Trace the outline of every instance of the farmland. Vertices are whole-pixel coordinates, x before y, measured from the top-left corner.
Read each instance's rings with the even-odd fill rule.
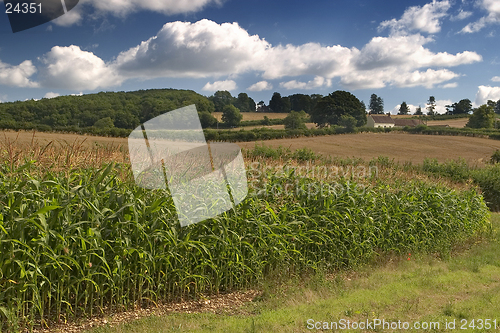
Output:
[[[386,156],[399,162],[409,161],[420,164],[425,158],[435,158],[442,162],[462,158],[472,163],[481,163],[489,159],[496,149],[500,149],[500,141],[478,138],[447,136],[410,135],[402,133],[361,133],[307,138],[285,139],[266,141],[265,145],[275,148],[281,146],[296,149],[306,147],[325,155],[344,157],[358,157],[368,160],[381,156]],[[258,142],[243,142],[238,144],[244,148],[253,148]]]
[[[263,120],[266,115],[269,119],[283,119],[289,114],[287,113],[274,113],[252,112],[242,112],[243,118],[242,120],[244,121],[259,120]],[[222,112],[213,112],[212,115],[220,121],[222,121]]]
[[[468,118],[460,118],[458,119],[438,120],[440,121],[432,120],[428,121],[427,124],[429,126],[438,126],[447,125],[451,127],[460,128],[464,128],[468,121]]]
[[[60,321],[74,321],[80,318],[150,306],[178,299],[186,299],[258,286],[263,281],[277,275],[293,276],[325,270],[330,272],[355,268],[382,253],[402,253],[413,251],[447,253],[454,245],[489,230],[489,212],[483,199],[470,184],[451,184],[448,180],[424,176],[410,170],[394,169],[382,159],[371,166],[360,160],[324,159],[307,150],[297,155],[281,154],[282,158],[266,158],[248,151],[246,159],[251,184],[249,197],[236,210],[185,228],[180,228],[172,201],[166,192],[161,190],[150,191],[139,188],[132,181],[125,140],[67,135],[39,136],[39,134],[6,132],[1,142],[0,227],[2,278],[0,282],[0,316],[4,330],[11,331],[21,328],[49,327]],[[296,139],[293,149],[307,147],[321,153],[327,139],[342,139],[337,147],[361,140],[366,145],[386,139],[385,153],[404,138],[389,133],[328,136],[316,141]],[[492,152],[479,148],[497,141],[476,138],[448,137],[457,141],[446,143],[465,146],[477,154],[470,158],[487,158]],[[300,172],[302,166],[309,166],[336,170],[331,177],[321,178]],[[369,151],[352,145],[344,157],[361,156],[370,160]],[[400,134],[409,138],[441,140],[446,137]],[[343,156],[333,153],[332,143],[326,155]],[[451,153],[442,145],[440,155]],[[379,171],[372,174],[370,167],[378,167]],[[278,139],[265,144],[280,144]]]
[[[275,148],[280,146],[289,147],[294,150],[300,148],[309,148],[318,153],[325,155],[344,157],[355,157],[367,160],[381,156],[386,156],[397,161],[411,161],[415,163],[421,163],[426,157],[435,158],[442,162],[462,158],[472,163],[484,163],[500,146],[500,141],[487,139],[456,136],[446,136],[410,135],[403,133],[363,133],[359,134],[352,134],[305,138],[271,140],[265,142],[266,145]],[[33,141],[42,146],[52,141],[54,145],[65,146],[77,142],[86,147],[95,147],[96,145],[122,147],[123,152],[127,150],[127,138],[113,138],[71,134],[37,132],[33,138],[33,132],[19,132],[5,131],[0,133],[0,141],[11,141],[21,145],[29,146]],[[262,141],[256,142],[243,142],[237,143],[241,148],[251,149]]]

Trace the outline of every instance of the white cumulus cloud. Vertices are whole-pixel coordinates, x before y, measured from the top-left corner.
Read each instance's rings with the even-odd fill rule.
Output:
[[[339,45],[329,46],[323,46],[317,43],[309,43],[298,46],[290,45],[283,46],[279,45],[268,49],[266,53],[265,61],[258,59],[255,68],[264,70],[263,77],[267,79],[274,79],[286,76],[313,75],[329,78],[342,75],[348,72],[353,56],[359,52],[356,48],[350,49]]]
[[[469,11],[460,10],[458,14],[449,18],[451,19],[449,20],[454,21],[458,21],[466,19],[472,15],[473,13]]]
[[[258,92],[256,91],[272,90],[273,88],[272,84],[266,81],[260,81],[256,83],[247,88],[248,91],[253,91]]]
[[[456,82],[451,83],[445,84],[440,87],[441,88],[445,89],[456,88],[458,87],[458,83]]]
[[[251,36],[236,23],[227,23],[219,24],[205,19],[195,23],[183,22],[174,22],[165,24],[158,34],[137,46],[119,54],[116,61],[117,68],[125,75],[136,77],[202,77],[227,75],[244,72],[251,69],[255,69],[256,64],[265,60],[266,50],[270,45],[264,40],[255,35]]]
[[[45,66],[40,70],[41,82],[47,87],[63,88],[77,90],[90,90],[120,85],[123,82],[124,78],[120,76],[112,65],[106,63],[91,52],[81,50],[78,46],[73,45],[66,47],[55,46],[44,57],[40,59]]]
[[[454,55],[446,52],[434,53],[423,46],[434,39],[416,34],[417,35],[382,37],[374,37],[361,51],[355,60],[356,66],[361,69],[368,69],[399,66],[406,67],[412,69],[424,67],[450,67],[482,61],[482,57],[475,52],[467,51]]]
[[[31,81],[31,77],[37,72],[36,68],[30,60],[25,60],[20,64],[16,66],[11,65],[4,63],[0,61],[0,84],[17,87],[37,87],[38,83]]]
[[[297,89],[307,89],[305,90],[326,87],[330,87],[331,85],[331,80],[325,79],[326,78],[320,76],[316,76],[313,80],[306,82],[302,82],[295,80],[280,83],[280,87],[284,88],[288,90]]]
[[[223,81],[217,81],[213,83],[208,82],[202,89],[202,90],[207,91],[217,91],[221,90],[222,91],[226,90],[229,91],[237,89],[237,85],[235,81],[231,80],[227,80]]]
[[[344,47],[340,45],[322,45],[318,43],[308,43],[300,45],[272,45],[257,35],[251,35],[236,23],[218,23],[205,19],[194,23],[177,21],[165,24],[156,35],[127,50],[120,53],[112,60],[106,62],[90,51],[86,51],[75,45],[65,47],[56,46],[39,59],[40,63],[38,79],[44,87],[70,89],[80,91],[117,86],[129,79],[176,78],[213,78],[216,82],[207,84],[204,88],[213,90],[217,86],[231,86],[234,76],[250,72],[261,76],[262,80],[250,86],[248,91],[259,91],[273,89],[269,80],[288,78],[279,85],[287,89],[310,89],[331,86],[332,78],[339,78],[342,85],[350,89],[382,88],[387,86],[406,87],[422,86],[430,88],[461,76],[448,68],[483,61],[478,53],[469,51],[453,54],[446,52],[434,52],[425,46],[434,40],[419,34],[405,35],[395,34],[388,37],[374,37],[361,49]],[[17,66],[25,69],[22,76],[16,80],[17,86],[35,84],[28,79],[37,70],[29,61]],[[0,69],[0,80],[16,68],[3,65]],[[432,3],[437,8],[445,8],[446,1]],[[302,76],[315,77],[310,82],[303,82]]]
[[[478,89],[475,100],[475,105],[476,107],[487,103],[488,100],[496,101],[500,100],[500,87],[483,86],[479,86]]]
[[[452,67],[465,64],[470,64],[482,61],[482,56],[474,52],[467,51],[456,54],[444,52],[435,53],[423,46],[434,39],[417,35],[393,35],[389,37],[375,37],[359,52],[353,57],[352,66],[341,78],[341,83],[353,89],[370,88],[375,89],[391,85],[401,87],[409,87],[422,86],[429,88],[457,77],[460,75],[442,67]],[[440,69],[432,69],[436,66]]]
[[[150,11],[168,15],[186,14],[198,12],[210,5],[222,5],[225,0],[108,0],[104,1],[100,0],[80,0],[78,5],[64,15],[54,20],[54,23],[61,26],[70,26],[76,24],[81,24],[85,14],[95,18],[101,16],[109,14],[123,18],[132,13],[143,11]]]
[[[461,31],[463,33],[474,33],[479,31],[488,25],[493,24],[500,24],[500,0],[478,0],[477,2],[480,7],[488,13],[488,15],[481,18],[478,21],[467,24]]]
[[[491,81],[496,82],[500,82],[500,76],[494,76],[491,80]]]
[[[449,0],[440,1],[432,0],[434,1],[421,7],[419,6],[412,6],[406,9],[402,17],[398,20],[395,19],[384,21],[379,25],[379,31],[389,28],[392,34],[405,34],[412,31],[424,32],[432,34],[437,33],[441,30],[441,24],[440,19],[448,15],[447,12],[450,8],[451,4]]]
[[[54,98],[60,96],[60,94],[59,93],[49,92],[45,94],[43,98],[48,98],[46,99]]]
[[[119,54],[114,64],[121,76],[146,78],[159,77],[191,77],[196,78],[226,76],[252,71],[261,73],[265,80],[306,75],[321,77],[327,82],[336,77],[340,77],[342,83],[353,89],[368,88],[380,88],[388,85],[407,86],[421,85],[427,87],[455,78],[458,74],[453,73],[445,68],[482,61],[482,57],[475,52],[467,51],[456,54],[444,52],[434,53],[424,46],[434,39],[418,35],[395,35],[388,37],[376,37],[360,50],[337,45],[326,46],[316,43],[308,43],[301,45],[281,45],[273,46],[257,35],[251,35],[236,23],[219,24],[205,19],[195,23],[181,22],[166,23],[157,35],[126,51]],[[288,89],[315,87],[316,81],[310,83],[291,80],[281,84]],[[262,82],[250,89],[262,89],[266,87]],[[441,67],[437,71],[430,67]]]
[[[459,75],[451,71],[445,69],[439,70],[428,69],[424,72],[416,71],[407,74],[403,76],[398,76],[394,77],[392,81],[395,86],[402,87],[410,87],[423,86],[429,89],[432,88],[436,84],[448,81],[457,77]]]
[[[109,0],[105,1],[99,0],[81,0],[81,3],[93,5],[98,11],[111,13],[115,15],[122,16],[142,10],[152,11],[169,15],[193,13],[201,10],[208,5],[213,4],[219,5],[224,2],[221,0]]]

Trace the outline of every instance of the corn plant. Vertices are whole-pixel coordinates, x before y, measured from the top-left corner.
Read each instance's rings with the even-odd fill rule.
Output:
[[[300,176],[292,169],[279,176],[271,172],[264,175],[267,188],[285,188],[292,183],[294,191],[276,193],[252,190],[248,198],[233,211],[227,212],[215,218],[183,228],[179,227],[173,202],[165,190],[142,190],[126,177],[119,177],[130,168],[122,164],[109,164],[105,166],[36,172],[37,162],[30,161],[23,164],[4,163],[0,165],[0,314],[2,331],[14,331],[21,328],[48,327],[51,323],[157,304],[174,299],[195,297],[201,293],[217,293],[251,286],[270,274],[291,274],[295,272],[351,267],[367,260],[380,251],[442,250],[488,228],[488,210],[481,196],[473,189],[455,190],[417,180],[391,184],[370,180],[368,187],[360,188],[356,182],[341,177],[338,182],[344,190],[325,193],[309,190],[319,185],[335,189],[329,181]]]

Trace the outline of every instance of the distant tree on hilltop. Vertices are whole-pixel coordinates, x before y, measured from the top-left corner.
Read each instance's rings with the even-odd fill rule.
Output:
[[[362,126],[366,124],[367,120],[365,107],[357,97],[350,93],[345,91],[336,91],[320,99],[311,113],[311,120],[319,126],[332,125],[339,125],[343,115],[349,115],[356,119],[356,126]]]
[[[446,105],[449,114],[468,114],[471,110],[472,112],[472,104],[470,100],[468,99],[463,99],[458,102],[459,103],[454,103],[451,105]]]
[[[256,108],[256,106],[255,101],[251,98],[245,93],[240,93],[235,101],[233,105],[238,108],[241,112],[255,112]]]
[[[435,114],[436,103],[435,98],[434,96],[430,96],[427,105],[427,115],[429,115],[431,116]]]
[[[404,100],[401,104],[400,108],[399,109],[398,115],[405,115],[409,114],[410,111],[408,106],[406,102]]]
[[[273,112],[282,113],[286,113],[290,112],[291,105],[290,100],[290,99],[286,97],[282,97],[280,93],[276,92],[274,92],[272,97],[270,101],[269,102],[269,106],[272,111]]]
[[[212,96],[208,98],[213,102],[215,109],[216,112],[222,112],[225,106],[234,104],[235,100],[236,100],[231,94],[229,91],[216,91],[213,96]]]
[[[494,109],[492,105],[485,104],[475,109],[473,115],[470,117],[466,127],[475,128],[493,128],[494,126],[495,118]]]
[[[384,114],[384,103],[381,97],[379,97],[375,94],[372,94],[370,100],[369,108],[370,108],[372,114]]]

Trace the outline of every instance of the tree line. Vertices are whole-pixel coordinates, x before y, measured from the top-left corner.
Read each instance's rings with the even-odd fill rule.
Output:
[[[350,92],[338,90],[325,96],[318,94],[295,94],[283,97],[280,93],[274,92],[268,104],[263,101],[257,103],[245,93],[240,93],[234,98],[229,91],[217,91],[212,96],[206,97],[190,90],[165,89],[153,89],[128,92],[104,92],[79,96],[63,96],[47,99],[0,103],[0,128],[15,129],[59,130],[85,132],[97,134],[107,131],[122,136],[122,130],[132,130],[148,120],[166,112],[192,104],[196,105],[203,128],[214,128],[219,126],[218,120],[211,113],[222,112],[223,127],[240,126],[243,112],[266,111],[290,114],[282,121],[286,129],[305,129],[305,121],[314,122],[319,128],[334,125],[349,129],[364,126],[367,120],[367,106]],[[458,102],[446,106],[448,115],[456,115],[474,113],[469,122],[469,127],[478,128],[490,128],[495,126],[495,112],[500,114],[500,101],[489,101],[483,106],[473,109],[470,99],[463,99]],[[384,100],[375,94],[371,94],[368,111],[373,114],[384,114]],[[436,115],[436,100],[434,96],[430,96],[426,106],[427,115]],[[408,105],[403,100],[398,114],[411,114]],[[420,106],[415,109],[414,115],[424,115]],[[262,125],[271,124],[270,119],[264,119]]]

